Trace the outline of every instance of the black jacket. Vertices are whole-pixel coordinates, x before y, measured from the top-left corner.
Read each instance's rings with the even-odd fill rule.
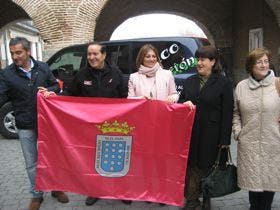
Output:
[[[86,97],[95,97],[118,98],[122,98],[127,97],[127,91],[124,84],[122,72],[115,66],[111,66],[108,64],[106,62],[104,68],[100,70],[96,70],[89,66],[82,68],[75,76],[72,82],[67,89],[63,95],[79,96]]]
[[[213,165],[217,155],[218,149],[218,145],[229,145],[231,138],[233,108],[233,91],[231,83],[227,78],[220,74],[212,73],[205,85],[200,91],[199,88],[200,84],[198,75],[192,76],[185,80],[184,88],[181,94],[180,101],[184,102],[189,100],[196,105],[196,111],[191,140],[189,159],[189,164],[198,166],[202,168],[206,167],[210,167]]]
[[[17,128],[22,129],[35,129],[37,122],[36,96],[39,86],[46,87],[50,91],[59,92],[60,90],[56,79],[51,72],[47,64],[39,61],[36,61],[32,58],[31,58],[35,66],[32,68],[31,79],[30,79],[14,64],[9,65],[6,69],[2,70],[0,74],[0,106],[3,106],[6,101],[11,100],[15,116],[16,124]]]

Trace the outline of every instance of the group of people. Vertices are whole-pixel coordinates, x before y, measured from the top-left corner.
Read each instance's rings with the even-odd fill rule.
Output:
[[[200,180],[209,173],[216,159],[219,148],[224,148],[230,145],[232,131],[238,143],[238,186],[249,191],[250,210],[267,210],[271,209],[274,193],[280,190],[279,172],[280,168],[278,154],[280,150],[280,131],[279,127],[280,113],[280,102],[275,83],[274,73],[269,68],[269,52],[265,49],[259,48],[249,52],[246,61],[246,67],[249,77],[238,84],[234,92],[231,82],[221,73],[222,69],[218,52],[213,45],[199,47],[195,54],[197,61],[197,74],[185,79],[183,90],[179,96],[172,73],[163,69],[160,60],[157,49],[149,44],[145,44],[139,51],[136,61],[137,72],[130,75],[128,83],[128,90],[123,80],[122,71],[106,62],[106,48],[99,43],[93,42],[88,45],[87,52],[87,65],[76,74],[69,88],[63,91],[62,95],[90,97],[127,98],[154,100],[161,100],[169,104],[181,102],[191,109],[196,109],[195,117],[192,132],[186,177],[185,194],[186,202],[183,210],[194,210],[201,207],[200,199],[201,195]],[[59,85],[46,64],[35,60],[31,57],[30,44],[25,38],[18,37],[11,39],[9,46],[13,63],[0,73],[0,107],[8,100],[11,100],[14,110],[17,128],[27,172],[31,185],[32,198],[30,203],[29,210],[38,210],[43,200],[43,192],[35,191],[35,182],[37,158],[37,136],[36,95],[39,90],[46,98],[51,94],[60,92]],[[60,191],[54,191],[50,194],[60,202],[67,203],[69,199],[65,193]],[[211,208],[210,198],[203,198],[202,209],[206,210]],[[99,199],[88,196],[86,200],[86,205],[92,205]],[[131,204],[130,200],[122,200],[126,204]]]

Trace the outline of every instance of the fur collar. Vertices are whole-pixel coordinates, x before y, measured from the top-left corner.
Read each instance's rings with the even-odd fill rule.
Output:
[[[274,76],[275,78],[273,71],[271,70],[269,70],[269,73],[263,80],[259,81],[255,80],[250,74],[249,77],[249,88],[252,89],[256,89],[262,86],[268,86],[274,82]]]

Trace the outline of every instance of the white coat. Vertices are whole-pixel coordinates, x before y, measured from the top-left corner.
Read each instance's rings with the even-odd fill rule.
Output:
[[[156,73],[153,84],[152,82],[151,84],[148,80],[153,78],[147,78],[146,75],[138,73],[138,72],[131,74],[128,83],[128,98],[136,98],[140,96],[147,96],[153,99],[162,100],[166,100],[168,96],[170,96],[175,100],[173,101],[177,102],[179,95],[176,90],[176,88],[174,78],[171,72],[172,71],[162,69],[160,68]],[[149,96],[151,96],[151,92],[153,92],[152,97]]]
[[[280,99],[275,86],[275,78],[273,72],[270,70],[270,74],[264,79],[258,82],[251,77],[240,82],[235,89],[235,99],[233,119],[233,133],[235,138],[238,142],[237,155],[238,184],[240,188],[251,191],[280,191],[280,128],[279,124],[280,114]]]

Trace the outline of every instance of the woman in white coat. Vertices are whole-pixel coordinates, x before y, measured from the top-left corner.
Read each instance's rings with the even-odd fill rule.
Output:
[[[143,99],[160,100],[164,101],[169,104],[172,104],[177,102],[179,98],[179,94],[177,93],[174,78],[171,71],[163,69],[160,63],[159,55],[157,49],[153,45],[149,44],[144,44],[141,48],[138,53],[136,60],[136,65],[138,72],[131,74],[128,83],[128,98],[135,99]],[[161,206],[166,205],[161,203],[160,203]]]
[[[238,83],[235,92],[235,99],[233,121],[233,131],[235,139],[238,141],[238,153],[237,157],[238,175],[238,183],[239,187],[249,191],[250,210],[270,210],[274,195],[276,191],[280,191],[280,131],[279,127],[280,111],[280,99],[275,84],[275,77],[273,71],[269,69],[269,52],[265,49],[259,48],[252,51],[247,55],[246,62],[246,70],[250,77]]]
[[[172,75],[171,71],[165,70],[161,66],[159,57],[158,52],[155,47],[150,44],[146,44],[141,47],[137,56],[136,61],[136,65],[138,72],[131,74],[129,79],[128,86],[128,98],[149,99],[163,100],[170,104],[177,102],[179,96],[176,90],[174,79],[173,75]]]

